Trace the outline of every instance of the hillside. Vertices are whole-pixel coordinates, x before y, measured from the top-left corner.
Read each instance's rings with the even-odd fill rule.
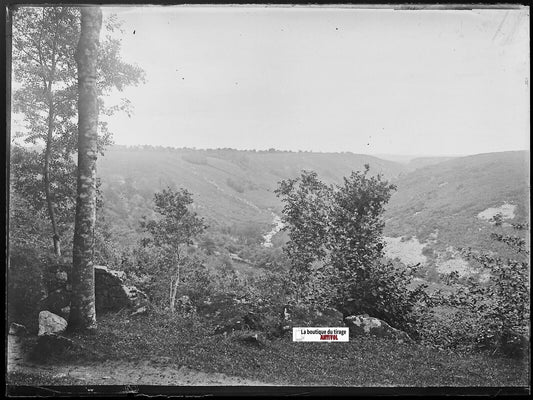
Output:
[[[503,251],[503,248],[495,247],[489,235],[495,229],[487,220],[498,211],[503,213],[508,223],[525,222],[529,219],[529,152],[503,152],[476,155],[458,158],[421,168],[404,175],[394,182],[398,189],[389,202],[385,216],[386,222],[385,235],[391,237],[402,237],[404,241],[393,243],[396,253],[403,253],[404,257],[443,265],[442,270],[460,269],[466,265],[457,254],[457,249],[471,247],[478,249]]]
[[[376,154],[375,156],[382,159],[399,163],[405,166],[406,171],[410,171],[430,165],[436,164],[453,159],[455,157],[447,156],[424,156],[404,155],[382,154]]]
[[[468,269],[468,264],[458,256],[458,248],[472,247],[489,250],[494,249],[488,235],[494,228],[487,220],[487,215],[503,206],[501,210],[508,213],[508,222],[528,221],[529,152],[502,152],[454,158],[440,157],[417,159],[402,163],[384,160],[371,156],[348,153],[321,153],[266,151],[260,152],[225,149],[205,150],[152,148],[130,148],[114,146],[100,159],[98,165],[105,205],[105,216],[111,230],[124,243],[133,244],[137,239],[140,218],[150,213],[153,193],[167,186],[184,187],[193,193],[195,210],[207,219],[211,232],[229,232],[230,238],[239,230],[244,237],[256,234],[265,235],[272,230],[281,212],[281,203],[274,193],[280,180],[297,176],[302,169],[314,170],[327,183],[338,183],[353,170],[360,170],[367,162],[374,173],[381,172],[397,186],[385,213],[385,232],[388,255],[407,264],[421,262],[434,270]],[[284,242],[285,233],[269,235],[275,248]]]
[[[271,212],[280,214],[281,204],[274,193],[279,181],[298,176],[302,169],[314,170],[328,183],[339,182],[353,170],[361,170],[367,162],[374,173],[381,172],[390,180],[406,170],[402,165],[370,156],[347,153],[324,153],[268,151],[262,152],[233,150],[229,149],[211,150],[169,149],[148,147],[144,149],[113,146],[98,162],[98,172],[102,182],[102,189],[108,217],[116,224],[123,225],[123,232],[137,229],[139,219],[149,211],[153,193],[168,186],[185,188],[193,193],[196,211],[207,219],[213,228],[222,229],[229,226],[259,225],[265,233],[269,231],[274,217]]]

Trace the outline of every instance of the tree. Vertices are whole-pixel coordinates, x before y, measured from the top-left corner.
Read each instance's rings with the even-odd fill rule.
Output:
[[[331,263],[336,272],[336,279],[343,284],[337,286],[342,290],[338,295],[339,302],[344,305],[348,299],[358,298],[362,301],[366,296],[360,296],[361,291],[371,276],[375,265],[383,256],[382,234],[384,223],[381,218],[385,205],[389,200],[395,187],[382,179],[381,175],[368,177],[369,165],[365,165],[364,172],[353,172],[348,178],[344,177],[344,185],[338,186],[333,196],[333,203],[330,214],[331,216],[329,241],[331,253]]]
[[[19,7],[13,15],[13,70],[16,83],[13,95],[13,111],[22,115],[27,127],[21,135],[26,143],[36,145],[32,150],[20,148],[20,156],[12,162],[20,162],[22,166],[14,171],[14,188],[25,197],[32,198],[32,207],[37,211],[46,208],[50,223],[55,255],[61,255],[61,238],[73,223],[76,193],[76,169],[75,156],[77,149],[77,127],[76,123],[77,103],[77,74],[74,56],[80,31],[80,12],[78,8],[66,7]],[[125,86],[141,82],[144,78],[142,69],[123,62],[120,58],[120,40],[112,37],[111,33],[121,27],[114,16],[104,24],[108,34],[102,44],[97,66],[98,75],[97,84],[98,94],[102,96],[114,89],[122,90]],[[101,97],[99,103],[100,112],[109,115],[120,110],[130,112],[130,104],[124,98],[119,106],[106,107]],[[100,134],[98,145],[100,152],[111,142],[105,121],[99,121]],[[25,179],[25,172],[33,172],[32,179]]]
[[[344,180],[343,185],[328,186],[319,180],[316,173],[304,171],[299,178],[282,181],[275,193],[284,201],[283,220],[290,239],[284,249],[291,263],[290,275],[298,302],[303,294],[306,303],[335,306],[346,314],[367,313],[383,319],[396,326],[410,330],[414,329],[413,312],[415,304],[429,301],[422,284],[411,291],[408,287],[413,277],[413,271],[403,270],[383,260],[382,232],[384,224],[381,218],[384,208],[395,187],[382,179],[381,175],[369,176],[369,166],[365,165],[364,172],[354,172]]]
[[[169,187],[161,192],[155,193],[154,197],[155,209],[160,218],[141,221],[141,227],[150,236],[143,240],[143,245],[154,247],[158,252],[158,264],[164,275],[164,279],[170,279],[168,297],[170,311],[174,312],[176,299],[180,283],[182,279],[181,273],[186,261],[186,250],[193,243],[193,239],[203,232],[206,227],[203,219],[189,209],[189,205],[193,203],[192,194],[185,189],[175,190]]]
[[[300,302],[302,297],[307,294],[308,285],[312,277],[311,270],[314,262],[321,260],[326,256],[329,214],[328,209],[331,203],[332,189],[320,181],[315,171],[303,171],[299,178],[281,181],[275,192],[284,201],[283,218],[285,230],[289,229],[289,240],[284,249],[291,262],[290,274],[294,285],[293,289],[296,296],[296,302]]]
[[[100,7],[81,7],[81,30],[76,57],[78,68],[78,160],[77,189],[72,278],[72,293],[71,310],[69,316],[69,330],[95,328],[96,323],[93,256],[94,250],[94,228],[96,220],[96,162],[97,158],[98,94],[96,85],[99,38],[102,21],[102,13]]]

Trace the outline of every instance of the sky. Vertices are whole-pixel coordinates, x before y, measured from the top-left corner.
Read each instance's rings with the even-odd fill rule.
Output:
[[[112,95],[110,102],[126,96],[134,105],[132,116],[116,115],[107,121],[117,144],[131,145],[146,144],[174,147],[301,150],[377,154],[430,155],[463,155],[499,151],[529,149],[529,8],[514,10],[400,10],[306,7],[269,7],[145,6],[141,7],[103,7],[104,15],[116,14],[123,21],[122,52],[124,60],[141,66],[146,71],[146,83]]]

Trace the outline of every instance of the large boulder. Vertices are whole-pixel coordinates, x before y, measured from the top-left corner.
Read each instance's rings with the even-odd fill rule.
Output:
[[[412,342],[412,340],[406,332],[400,330],[390,326],[388,323],[377,318],[371,317],[367,315],[354,315],[346,317],[344,321],[346,326],[350,328],[350,334],[352,337],[357,336],[373,336],[395,340],[401,343]]]
[[[67,327],[67,321],[62,317],[45,310],[39,313],[39,327],[38,336],[41,336],[63,332]]]
[[[109,311],[118,311],[124,308],[131,308],[138,309],[147,303],[147,295],[134,286],[126,284],[126,275],[124,272],[111,270],[104,266],[95,266],[95,304],[97,313]]]
[[[95,266],[95,299],[96,311],[100,313],[108,311],[118,311],[123,308],[137,309],[146,305],[148,301],[146,294],[132,284],[124,272],[112,270],[104,266]],[[72,290],[70,281],[71,265],[63,264],[49,266],[45,275],[45,282],[46,292],[40,303],[40,309],[51,312],[67,319],[70,311],[70,302]]]

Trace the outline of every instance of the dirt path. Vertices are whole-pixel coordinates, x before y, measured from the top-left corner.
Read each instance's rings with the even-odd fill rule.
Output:
[[[194,370],[184,366],[173,365],[166,359],[137,362],[128,362],[112,361],[93,363],[62,365],[40,365],[27,362],[21,350],[20,339],[15,336],[8,335],[8,359],[7,372],[21,372],[29,374],[45,374],[55,379],[71,379],[80,382],[72,384],[103,385],[140,385],[181,386],[272,386],[272,385],[239,377],[230,376],[220,373],[208,373]]]

